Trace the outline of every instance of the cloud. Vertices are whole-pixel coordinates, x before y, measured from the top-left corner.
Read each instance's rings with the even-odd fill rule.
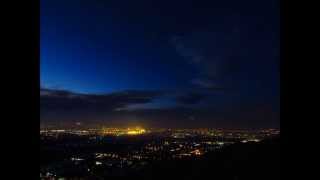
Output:
[[[194,93],[190,93],[180,96],[178,96],[176,100],[177,100],[177,102],[182,104],[191,105],[199,103],[207,97],[205,96],[207,95],[198,93],[192,92]]]
[[[219,79],[223,75],[225,68],[225,55],[221,52],[225,49],[221,49],[222,43],[220,46],[217,44],[218,39],[214,35],[214,33],[207,33],[201,34],[196,33],[186,36],[176,36],[172,37],[171,43],[172,43],[177,53],[184,58],[187,62],[195,67],[198,73],[197,76],[201,76],[190,80],[193,85],[199,86],[199,85],[203,88],[212,88],[213,84],[218,84],[214,79]]]
[[[160,127],[189,127],[193,128],[197,127],[232,128],[255,128],[278,127],[279,123],[279,113],[266,107],[261,108],[257,108],[253,105],[249,105],[244,109],[240,107],[235,107],[231,108],[227,107],[219,109],[215,108],[199,108],[181,107],[158,109],[142,109],[131,112],[133,114],[142,119],[144,119],[143,124],[147,124],[151,126]]]
[[[210,94],[198,92],[192,92],[176,94],[171,98],[177,102],[176,106],[159,108],[150,108],[146,107],[129,110],[119,110],[135,104],[140,104],[142,105],[154,102],[155,100],[163,97],[167,93],[156,91],[124,91],[106,94],[83,94],[60,90],[44,89],[40,89],[40,112],[41,122],[47,124],[74,124],[78,122],[99,127],[99,126],[104,125],[116,126],[120,125],[127,126],[131,124],[134,125],[140,124],[144,126],[167,127],[193,127],[197,126],[202,127],[232,127],[236,124],[238,126],[242,125],[247,126],[253,125],[258,126],[263,123],[267,126],[278,123],[278,116],[277,109],[272,105],[234,105],[234,107],[226,106],[200,108],[194,105],[206,101]],[[185,105],[193,105],[191,106],[183,106]]]
[[[67,113],[70,112],[77,112],[81,113],[81,111],[92,112],[98,112],[96,111],[105,112],[109,112],[114,111],[118,109],[126,107],[133,104],[142,104],[152,102],[156,98],[164,94],[163,92],[157,91],[139,91],[131,90],[118,92],[107,94],[81,94],[63,90],[41,89],[40,92],[40,107],[42,111],[50,111]]]
[[[243,25],[237,27],[237,31],[234,30],[234,26],[229,29],[218,29],[207,32],[203,32],[199,31],[177,36],[172,36],[170,41],[177,54],[196,69],[197,74],[190,80],[192,84],[198,87],[213,89],[218,86],[221,87],[232,85],[237,83],[236,81],[240,78],[250,78],[254,79],[261,78],[267,73],[271,72],[273,67],[276,65],[273,61],[278,61],[279,58],[275,58],[278,54],[278,44],[277,42],[271,33],[260,34],[250,29]]]
[[[200,53],[196,51],[194,47],[190,46],[187,45],[186,42],[183,41],[185,40],[183,37],[179,36],[173,36],[171,40],[171,42],[174,46],[178,54],[179,54],[184,57],[191,63],[201,63],[204,59],[204,57],[200,55]]]
[[[200,78],[195,78],[191,80],[191,82],[192,84],[201,88],[207,89],[210,90],[224,90],[224,88],[218,85],[217,84],[214,80],[207,79],[203,78],[202,79]]]

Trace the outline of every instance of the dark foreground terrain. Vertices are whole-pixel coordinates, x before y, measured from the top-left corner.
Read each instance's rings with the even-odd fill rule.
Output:
[[[235,144],[224,148],[216,152],[208,153],[198,160],[159,162],[154,164],[138,176],[142,177],[145,179],[168,179],[166,178],[175,179],[206,179],[229,180],[246,180],[250,179],[261,180],[263,179],[274,180],[280,179],[280,137],[259,142],[261,143],[255,143]]]
[[[274,138],[264,140],[260,142],[237,143],[205,154],[197,158],[193,158],[181,160],[168,159],[166,160],[157,160],[151,161],[146,165],[139,168],[132,169],[123,169],[118,172],[119,168],[111,171],[107,171],[103,168],[94,170],[98,173],[87,172],[87,169],[83,168],[73,172],[64,173],[64,179],[130,179],[180,179],[206,179],[229,180],[246,180],[250,179],[261,180],[275,180],[280,179],[280,137],[274,137]],[[58,157],[50,157],[55,159]]]

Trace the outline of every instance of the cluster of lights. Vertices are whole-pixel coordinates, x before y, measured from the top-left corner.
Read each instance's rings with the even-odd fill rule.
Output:
[[[261,140],[257,139],[248,139],[240,141],[243,143],[252,142],[259,142]]]
[[[130,135],[136,135],[143,134],[147,131],[146,130],[141,128],[137,128],[135,129],[128,129],[127,134]]]
[[[147,133],[153,135],[160,132],[161,137],[165,137],[164,141],[157,141],[150,144],[144,145],[142,150],[130,152],[126,155],[122,154],[117,154],[113,152],[105,153],[95,153],[95,159],[93,162],[95,166],[106,167],[106,166],[115,167],[121,167],[128,165],[144,163],[148,159],[162,159],[162,150],[167,154],[174,158],[183,159],[189,157],[199,157],[212,150],[219,149],[223,146],[237,142],[247,143],[252,142],[258,142],[262,140],[267,136],[281,133],[277,130],[271,129],[254,132],[248,131],[236,131],[234,130],[230,131],[214,130],[214,131],[206,129],[195,130],[185,129],[181,130],[163,129],[150,129],[146,130],[142,128],[136,127],[134,128],[102,128],[84,130],[68,129],[59,129],[47,130],[49,129],[40,130],[41,135],[58,137],[59,134],[65,134],[88,135],[88,139],[93,139],[104,140],[103,136],[107,135],[118,136],[134,136]],[[87,157],[83,159],[76,156],[69,159],[75,164],[82,165],[81,161],[87,161]],[[53,173],[49,172],[40,173],[40,178],[50,178],[58,176]],[[205,137],[205,139],[198,141],[199,140],[192,141],[186,137],[190,136],[195,137],[199,136],[199,133],[201,138]],[[222,136],[220,137],[212,138],[210,136]],[[89,172],[95,169],[87,169],[88,173]],[[227,139],[232,138],[234,139]]]
[[[138,128],[138,127],[136,128],[125,128],[127,129],[123,128],[104,128],[102,131],[104,135],[114,135],[118,136],[125,135],[140,135],[146,133],[146,130],[142,128]]]
[[[95,153],[96,158],[99,158],[97,159],[102,158],[109,157],[114,158],[118,158],[118,155],[116,154],[102,153]]]

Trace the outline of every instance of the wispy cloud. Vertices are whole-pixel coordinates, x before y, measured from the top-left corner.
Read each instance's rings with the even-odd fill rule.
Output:
[[[187,62],[194,66],[198,71],[198,76],[190,80],[193,85],[200,86],[203,88],[212,88],[214,83],[215,86],[218,83],[214,80],[220,78],[223,74],[225,62],[225,56],[220,53],[222,53],[220,48],[217,44],[216,40],[218,40],[214,37],[214,33],[210,33],[210,34],[205,36],[200,34],[200,35],[196,33],[188,36],[176,36],[172,37],[171,41],[177,53],[183,57]]]
[[[151,102],[157,97],[161,96],[164,92],[156,91],[137,91],[133,90],[117,92],[108,94],[84,94],[71,92],[69,91],[62,90],[40,89],[40,98],[41,108],[46,111],[59,111],[74,110],[79,111],[84,110],[88,111],[92,110],[96,111],[99,110],[107,112],[109,111],[113,111],[117,109],[126,107],[133,104],[142,104]]]
[[[177,102],[181,104],[191,105],[199,103],[206,98],[207,95],[206,94],[191,92],[193,93],[190,93],[183,95],[177,97]]]

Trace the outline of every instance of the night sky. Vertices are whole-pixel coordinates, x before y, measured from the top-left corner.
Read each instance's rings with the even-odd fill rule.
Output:
[[[84,126],[95,125],[126,126],[137,125],[147,127],[210,127],[233,128],[260,128],[279,127],[280,95],[279,76],[279,2],[275,0],[251,0],[195,1],[185,0],[181,1],[123,0],[41,0],[41,66],[40,115],[42,124],[74,124],[80,121]]]

